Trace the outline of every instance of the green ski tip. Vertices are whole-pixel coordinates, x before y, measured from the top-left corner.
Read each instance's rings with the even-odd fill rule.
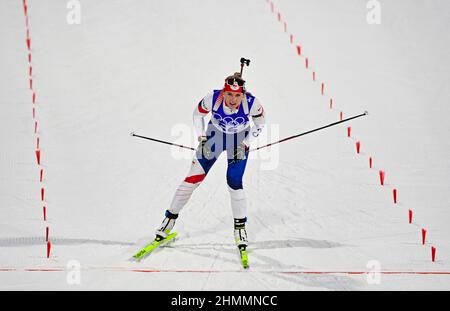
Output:
[[[177,236],[177,232],[172,232],[174,233],[169,234],[165,239],[158,241],[155,239],[149,244],[143,248],[137,253],[133,256],[133,258],[139,260],[141,259],[154,250],[160,246],[167,243],[168,242],[173,239]]]
[[[241,258],[241,262],[244,269],[248,269],[249,267],[249,263],[248,256],[247,252],[246,247],[240,247],[239,249]]]

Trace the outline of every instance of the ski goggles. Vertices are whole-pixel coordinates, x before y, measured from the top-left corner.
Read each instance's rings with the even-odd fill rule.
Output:
[[[243,87],[245,83],[245,80],[244,80],[240,78],[232,77],[233,78],[228,78],[225,80],[227,85],[234,86],[235,84],[236,83],[239,87]]]

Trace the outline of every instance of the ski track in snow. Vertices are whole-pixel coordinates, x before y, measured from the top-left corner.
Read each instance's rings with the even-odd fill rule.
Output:
[[[44,225],[38,216],[34,156],[29,152],[36,140],[26,123],[31,113],[26,85],[23,34],[23,14],[20,1],[0,3],[0,32],[8,49],[1,50],[0,64],[5,70],[0,79],[6,90],[1,93],[0,138],[8,144],[0,154],[2,173],[0,196],[3,218],[0,222],[0,289],[53,289],[262,290],[307,290],[449,289],[450,276],[437,273],[449,270],[447,259],[450,250],[444,205],[450,198],[436,191],[448,187],[449,165],[433,166],[449,154],[448,127],[440,118],[448,114],[437,102],[448,102],[448,87],[435,81],[445,79],[445,71],[435,69],[438,58],[443,66],[450,64],[448,57],[427,57],[429,85],[417,88],[425,76],[406,61],[422,67],[415,54],[402,53],[415,38],[425,37],[429,45],[448,52],[449,40],[434,41],[438,36],[427,36],[427,24],[409,24],[419,12],[435,18],[431,27],[443,23],[442,8],[426,8],[418,4],[405,13],[402,21],[408,25],[408,33],[391,15],[405,3],[385,4],[385,21],[377,28],[370,28],[354,15],[367,13],[353,2],[341,3],[338,12],[331,17],[323,2],[275,2],[290,15],[288,28],[302,44],[302,51],[310,56],[310,70],[305,70],[288,39],[265,1],[204,2],[140,3],[129,0],[114,3],[102,0],[83,4],[83,24],[75,26],[65,25],[66,6],[55,1],[29,3],[28,12],[33,31],[33,57],[38,65],[36,87],[39,92],[39,123],[45,125],[44,165],[51,217]],[[335,121],[337,111],[370,110],[367,119],[350,122],[354,136],[346,138],[344,125],[281,144],[277,169],[263,170],[261,159],[249,160],[244,181],[249,206],[248,221],[250,271],[240,270],[239,255],[233,240],[233,222],[225,176],[226,164],[223,154],[182,212],[176,226],[179,236],[140,263],[127,262],[135,250],[152,240],[154,228],[159,224],[174,192],[187,173],[191,160],[174,160],[168,147],[132,139],[127,133],[134,130],[170,140],[170,128],[175,122],[190,126],[192,109],[201,97],[231,72],[240,56],[252,58],[251,66],[245,69],[252,93],[261,98],[270,122],[281,125],[279,138]],[[227,23],[240,23],[242,35],[227,45],[229,29],[218,22],[209,12],[222,11],[229,19]],[[72,288],[66,284],[67,262],[74,259],[81,263],[82,285]],[[422,223],[430,225],[429,238],[439,246],[437,262],[430,262],[429,243],[422,247],[418,231]],[[381,264],[382,284],[372,285],[367,283],[368,261],[376,260]],[[426,116],[426,124],[416,124],[416,115],[422,115],[424,94],[432,94],[435,112]],[[422,135],[417,139],[430,142],[423,150],[434,149],[434,153],[423,153],[404,144],[411,132]],[[323,75],[329,75],[325,93],[336,93],[334,110],[329,109],[318,89]],[[52,257],[46,258],[43,226],[51,224]],[[388,176],[384,189],[380,189],[376,173],[385,164]],[[371,171],[363,160],[370,155],[369,147],[380,152]],[[400,187],[400,203],[394,207],[389,192],[394,184]],[[411,225],[406,223],[406,211],[412,207],[418,220]],[[364,137],[361,154],[356,157],[354,147],[357,136]],[[377,58],[365,49],[377,43]],[[338,39],[340,48],[330,53],[330,44]],[[317,72],[317,82],[311,82],[311,67]],[[373,100],[364,98],[373,90],[377,90]],[[347,48],[354,48],[350,62]],[[219,62],[215,51],[223,51]],[[18,133],[13,141],[9,132]],[[352,90],[344,82],[352,81]]]

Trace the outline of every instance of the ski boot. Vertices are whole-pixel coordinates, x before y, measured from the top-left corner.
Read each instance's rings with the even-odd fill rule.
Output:
[[[245,227],[246,218],[242,218],[244,219],[235,219],[234,222],[234,233],[235,241],[238,247],[238,248],[245,247],[245,249],[248,245],[247,233]]]
[[[234,226],[234,233],[235,241],[238,247],[240,253],[241,261],[242,265],[244,269],[248,269],[249,268],[248,259],[247,248],[248,244],[247,233],[245,227],[246,218],[242,218],[244,219],[235,219]]]
[[[167,210],[166,209],[165,216],[165,217],[160,226],[156,231],[156,234],[155,241],[159,242],[165,239],[169,235],[175,224],[176,219],[178,218],[178,214],[174,214]]]

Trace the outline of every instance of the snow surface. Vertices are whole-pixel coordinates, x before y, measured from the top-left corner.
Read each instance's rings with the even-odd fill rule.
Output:
[[[450,275],[412,273],[450,271],[450,124],[450,42],[448,34],[450,11],[449,1],[381,1],[381,25],[368,25],[366,1],[353,0],[275,1],[275,9],[288,24],[287,34],[265,0],[194,1],[165,1],[109,0],[81,1],[81,25],[68,25],[66,1],[28,0],[34,88],[37,95],[36,116],[39,131],[35,135],[28,75],[25,19],[21,1],[0,0],[0,272],[0,290],[23,289],[91,290],[98,289],[180,290],[450,290]],[[195,105],[209,90],[220,87],[225,76],[238,70],[240,56],[252,59],[245,71],[249,89],[262,101],[270,124],[264,138],[284,137],[337,121],[342,110],[345,118],[369,110],[369,116],[285,143],[249,160],[244,183],[249,203],[250,271],[241,271],[232,235],[233,223],[225,177],[226,160],[222,156],[182,212],[176,227],[180,238],[138,264],[127,260],[152,237],[174,192],[187,173],[193,153],[130,137],[131,132],[194,146],[194,137],[178,138],[178,128],[192,128],[191,113]],[[35,156],[36,136],[40,138],[48,222],[42,220],[41,184]],[[81,263],[81,285],[69,285],[67,263],[73,259]],[[382,273],[379,285],[368,282],[371,260],[379,262]],[[308,71],[289,39],[290,32],[311,63]],[[46,259],[45,226],[50,227],[51,259]],[[386,170],[386,185],[379,186],[378,170]],[[428,229],[427,244],[421,245],[421,228]],[[392,203],[392,188],[398,188],[399,204]],[[431,245],[437,248],[437,262],[431,262]],[[408,224],[408,209],[414,210],[414,224]],[[352,138],[346,138],[346,126],[352,126]],[[355,142],[361,140],[361,154],[356,154]],[[325,97],[320,94],[321,81],[325,81]],[[367,168],[370,155],[375,163],[373,169]],[[335,106],[330,110],[328,100],[332,95]],[[317,82],[312,82],[312,71],[317,71]],[[51,269],[56,271],[38,272],[29,269]]]

